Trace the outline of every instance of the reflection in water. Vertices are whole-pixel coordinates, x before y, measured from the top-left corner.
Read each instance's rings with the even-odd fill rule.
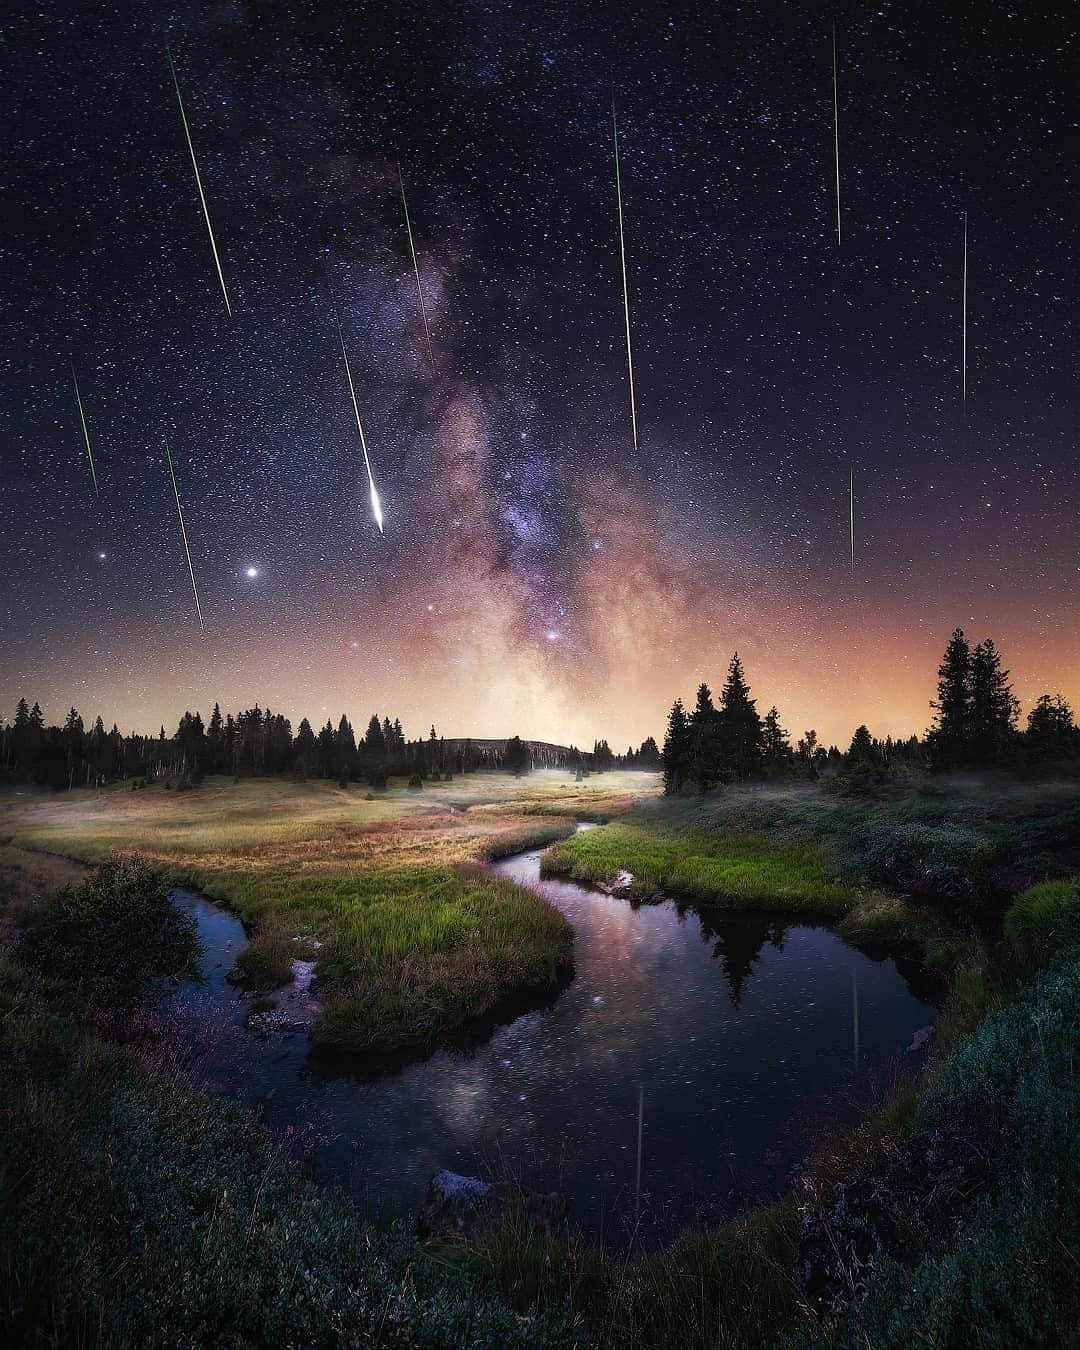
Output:
[[[933,1015],[911,991],[891,959],[870,960],[824,928],[782,925],[774,916],[698,915],[669,903],[637,906],[567,882],[540,880],[538,851],[495,864],[499,874],[537,889],[566,914],[575,930],[575,977],[555,1001],[484,1027],[485,1040],[444,1047],[425,1060],[352,1075],[311,1056],[305,1036],[265,1039],[243,1028],[249,1002],[224,978],[245,938],[239,922],[196,896],[177,894],[198,919],[206,950],[207,984],[183,986],[169,1004],[200,1031],[199,1076],[210,1086],[259,1105],[270,1127],[311,1142],[315,1174],[345,1183],[373,1213],[411,1220],[432,1173],[442,1167],[473,1174],[508,1174],[538,1188],[566,1190],[574,1219],[590,1234],[616,1243],[634,1214],[638,1160],[638,1105],[643,1094],[641,1173],[642,1226],[649,1237],[710,1219],[782,1185],[790,1165],[806,1155],[806,1122],[824,1099],[849,1094],[853,1083],[853,981],[858,985],[861,1063],[881,1069]]]

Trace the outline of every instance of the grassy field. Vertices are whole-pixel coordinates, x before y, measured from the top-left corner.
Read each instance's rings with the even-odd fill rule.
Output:
[[[503,773],[474,774],[412,792],[398,785],[380,794],[318,782],[212,780],[195,791],[175,792],[159,787],[0,797],[0,837],[14,860],[50,855],[59,875],[67,858],[91,864],[116,851],[137,851],[166,869],[175,881],[189,883],[236,910],[249,926],[253,940],[238,969],[254,985],[271,990],[289,980],[292,958],[313,952],[303,939],[316,939],[323,1016],[315,1030],[317,1040],[346,1049],[379,1052],[430,1042],[441,1032],[487,1009],[511,991],[553,986],[570,966],[572,936],[563,917],[542,899],[486,873],[476,864],[558,839],[570,831],[576,818],[609,819],[658,790],[655,775],[616,772],[576,782],[567,774],[550,772],[517,779]]]

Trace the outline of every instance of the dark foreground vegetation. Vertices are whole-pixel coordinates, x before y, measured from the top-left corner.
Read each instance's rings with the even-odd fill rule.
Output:
[[[866,893],[891,880],[900,839],[920,844],[903,866],[951,868],[950,892],[914,905],[877,895],[887,914],[921,914],[950,934],[943,966],[952,972],[937,1052],[920,1082],[908,1081],[860,1126],[822,1143],[790,1197],[711,1232],[684,1236],[671,1251],[622,1262],[571,1237],[533,1233],[512,1218],[478,1246],[422,1248],[410,1233],[373,1230],[349,1199],[305,1179],[302,1136],[273,1147],[252,1115],[190,1090],[170,1032],[146,1007],[140,991],[189,968],[192,936],[163,901],[162,876],[135,860],[106,860],[86,881],[43,900],[8,905],[9,939],[0,971],[0,1315],[7,1344],[158,1345],[701,1346],[1002,1346],[1068,1344],[1080,1312],[1075,1273],[1080,1241],[1080,1150],[1075,1050],[1080,1024],[1080,887],[1067,854],[1076,795],[1062,787],[931,780],[893,800],[838,798],[813,784],[778,793],[772,787],[644,807],[589,837],[632,828],[640,813],[698,813],[701,838],[759,840],[757,847],[810,849],[813,865]]]
[[[299,819],[281,838],[260,816],[245,826],[202,821],[188,839],[181,821],[206,793],[159,792],[165,816],[144,808],[155,793],[108,790],[92,810],[67,795],[85,837],[76,847],[68,816],[0,844],[0,863],[14,880],[0,915],[0,1342],[41,1346],[569,1346],[889,1350],[1075,1345],[1080,1318],[1080,811],[1078,735],[1062,698],[1040,698],[1021,733],[1007,675],[991,642],[971,647],[957,629],[942,663],[931,731],[898,744],[859,727],[847,752],[822,748],[809,730],[792,750],[775,709],[760,719],[737,657],[717,706],[704,685],[691,715],[675,705],[663,753],[666,794],[609,801],[603,827],[565,839],[577,801],[523,800],[521,820],[446,808],[436,851],[431,817],[395,816],[385,795],[339,793],[330,867],[314,847],[324,825]],[[349,1045],[370,1043],[372,1026],[439,1025],[470,979],[443,954],[470,950],[462,935],[502,940],[478,900],[480,858],[560,837],[545,856],[545,869],[595,881],[616,876],[633,903],[670,895],[679,903],[826,914],[858,946],[915,948],[944,988],[941,1019],[924,1069],[903,1074],[859,1125],[817,1139],[789,1195],[711,1231],[684,1235],[669,1251],[620,1259],[579,1241],[568,1227],[538,1233],[511,1205],[499,1226],[470,1244],[420,1245],[410,1232],[375,1230],[347,1197],[305,1178],[302,1134],[272,1145],[255,1117],[190,1089],[175,1039],[146,996],[163,980],[185,976],[195,956],[193,932],[168,904],[167,886],[187,849],[241,914],[293,910],[301,893],[335,925],[320,972],[329,993],[350,984],[325,1021]],[[139,806],[165,867],[106,852],[122,839],[113,798]],[[35,847],[98,863],[85,879],[54,891],[29,884]],[[250,948],[248,978],[275,984],[297,923],[264,930]],[[523,912],[505,932],[506,968],[520,981],[538,916]],[[436,956],[436,982],[379,975],[412,966],[421,942]],[[189,721],[173,740],[183,771],[197,732]],[[502,747],[515,774],[531,767],[526,745]],[[425,772],[444,776],[434,735],[423,748]],[[615,765],[601,742],[576,773]],[[549,919],[551,953],[565,948],[562,920]],[[512,914],[512,896],[492,893],[493,913]],[[350,776],[365,761],[353,742]],[[255,782],[233,792],[277,791]]]

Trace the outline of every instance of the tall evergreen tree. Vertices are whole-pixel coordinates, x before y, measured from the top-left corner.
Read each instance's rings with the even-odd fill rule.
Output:
[[[690,747],[687,777],[704,792],[716,786],[720,778],[722,764],[718,713],[714,705],[709,687],[703,682],[698,688],[694,709],[688,720]]]
[[[938,672],[937,699],[930,705],[936,714],[934,724],[927,737],[935,761],[940,767],[950,768],[962,765],[968,761],[971,749],[972,713],[972,652],[963,631],[958,626],[951,636]]]
[[[770,708],[763,721],[762,728],[762,747],[763,759],[766,767],[774,771],[788,768],[792,758],[792,751],[787,731],[781,726],[778,709],[774,706]]]
[[[719,714],[719,730],[721,761],[724,767],[740,778],[752,778],[761,768],[763,744],[762,722],[750,693],[739,655],[735,652],[729,666],[728,674],[722,693]]]
[[[671,795],[679,792],[688,777],[691,748],[691,735],[688,720],[681,700],[676,699],[669,714],[664,745],[661,753],[665,794]]]
[[[1019,706],[1009,683],[1009,672],[1002,668],[1000,656],[992,639],[987,639],[977,645],[972,653],[970,676],[970,757],[973,762],[984,765],[998,764],[1005,758],[1014,743]]]

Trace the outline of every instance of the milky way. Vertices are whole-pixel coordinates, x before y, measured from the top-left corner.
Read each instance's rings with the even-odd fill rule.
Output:
[[[666,705],[704,679],[716,685],[737,646],[762,705],[778,702],[787,726],[844,741],[859,720],[884,733],[924,729],[939,650],[954,625],[1000,640],[1025,701],[1047,688],[1077,699],[1077,291],[1070,8],[1037,21],[988,6],[949,15],[894,3],[844,16],[838,26],[844,242],[839,252],[831,20],[778,3],[715,13],[707,6],[376,3],[353,16],[231,3],[181,12],[50,7],[13,17],[5,35],[12,91],[4,154],[8,345],[2,377],[0,713],[25,694],[59,720],[70,703],[131,728],[174,721],[184,708],[269,702],[294,717],[401,715],[408,730],[626,742],[662,732]],[[619,89],[619,151],[632,260],[637,456],[630,439],[611,159],[611,82]],[[176,60],[218,238],[226,241],[231,320],[210,267],[161,34]],[[368,496],[329,309],[337,297],[385,511],[385,537],[356,506]],[[206,629],[200,632],[160,454],[161,436],[182,430],[185,512]],[[72,421],[71,360],[89,391],[100,494],[88,499],[85,448]],[[957,339],[957,222],[969,212],[978,281],[967,296],[963,353]],[[398,160],[411,167],[409,208],[431,350],[403,224]],[[848,489],[858,476],[858,567],[852,576]]]

